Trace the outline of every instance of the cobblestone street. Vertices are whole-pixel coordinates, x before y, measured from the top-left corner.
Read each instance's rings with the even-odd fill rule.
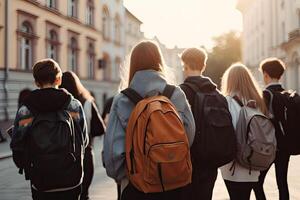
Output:
[[[25,181],[23,176],[19,175],[16,167],[15,167],[11,158],[7,158],[0,161],[0,200],[29,200],[31,196],[29,186],[29,182]],[[96,147],[95,152],[96,169],[94,179],[92,185],[91,192],[90,190],[92,200],[116,200],[116,186],[113,180],[107,177],[104,168],[102,167],[100,154],[102,147],[102,140],[97,139],[95,142]],[[299,168],[300,162],[300,157],[292,157],[290,164],[289,177],[290,192],[291,200],[300,200],[300,172]],[[266,181],[265,188],[267,195],[268,199],[274,200],[278,199],[278,195],[274,171],[274,168],[272,168],[269,173]],[[219,172],[219,176],[215,186],[213,200],[229,200],[225,186]],[[255,199],[254,194],[253,194],[251,199]]]

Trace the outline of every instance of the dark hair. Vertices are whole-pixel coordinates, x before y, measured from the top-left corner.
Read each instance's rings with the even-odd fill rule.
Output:
[[[21,90],[19,94],[18,101],[18,108],[19,108],[23,105],[26,98],[30,95],[31,91],[30,89],[26,88],[22,90]]]
[[[63,73],[62,79],[62,83],[60,87],[60,88],[64,88],[69,92],[78,100],[79,100],[83,105],[86,100],[90,100],[92,101],[94,100],[90,93],[82,84],[78,77],[74,72],[70,71],[67,71]]]
[[[52,59],[43,59],[34,64],[33,69],[33,75],[36,82],[42,85],[45,84],[53,84],[55,81],[57,77],[61,72],[61,70],[57,62],[56,62]]]
[[[286,67],[285,66],[283,62],[280,59],[276,58],[270,58],[263,60],[260,65],[260,69],[264,74],[264,72],[268,74],[271,78],[278,79],[280,79],[284,72]]]
[[[137,71],[150,69],[158,71],[162,71],[163,65],[163,59],[161,54],[160,49],[157,44],[151,41],[142,41],[135,46],[132,51],[130,61],[129,82],[127,83],[130,83],[134,75]]]

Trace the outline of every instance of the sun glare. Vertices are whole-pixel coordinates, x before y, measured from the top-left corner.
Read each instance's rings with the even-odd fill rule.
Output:
[[[156,35],[163,43],[170,47],[177,45],[177,46],[184,47],[199,45],[203,45],[209,48],[212,44],[211,38],[231,30],[241,31],[242,27],[242,17],[238,10],[236,10],[236,0],[156,0],[124,0],[125,6],[139,18],[143,22],[142,31],[144,31],[146,37],[152,37]]]

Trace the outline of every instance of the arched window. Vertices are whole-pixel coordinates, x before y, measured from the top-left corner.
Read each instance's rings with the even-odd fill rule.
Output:
[[[48,38],[47,51],[47,57],[50,58],[54,59],[54,60],[58,61],[58,53],[59,43],[58,36],[55,30],[50,30],[48,34]]]
[[[91,41],[88,45],[87,57],[88,57],[87,61],[88,77],[88,78],[93,79],[95,78],[95,50],[94,45]]]
[[[68,0],[68,16],[73,17],[75,17],[76,19],[77,15],[78,4],[77,0]]]
[[[114,23],[115,27],[114,25],[115,33],[115,43],[117,44],[121,44],[121,24],[119,15],[116,15],[115,20],[114,18]]]
[[[77,64],[78,50],[78,46],[76,38],[72,37],[71,36],[69,47],[69,69],[76,73],[77,71]]]
[[[87,2],[86,13],[86,24],[92,26],[94,25],[94,5],[92,0],[88,0]]]
[[[110,57],[106,52],[105,54],[104,52],[103,57],[105,64],[104,73],[104,77],[103,75],[104,80],[109,81],[111,81],[112,77],[111,79],[111,61]]]
[[[103,37],[105,40],[109,40],[110,38],[110,16],[108,8],[105,5],[103,8],[102,21],[102,25]]]
[[[20,42],[20,65],[21,69],[25,70],[29,70],[31,68],[33,61],[33,40],[31,36],[33,35],[33,30],[31,24],[27,21],[26,21],[22,23],[20,30],[22,34]]]

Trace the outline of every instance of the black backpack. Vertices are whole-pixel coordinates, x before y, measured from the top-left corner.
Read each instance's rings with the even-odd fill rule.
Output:
[[[81,182],[83,174],[83,153],[84,153],[82,132],[79,123],[75,122],[69,112],[63,109],[54,112],[42,113],[38,113],[29,108],[29,110],[33,113],[34,119],[26,137],[25,140],[26,147],[24,167],[26,179],[29,179],[38,191],[43,191],[68,188],[78,186]]]
[[[231,115],[228,109],[228,104],[225,97],[219,93],[219,91],[215,89],[209,92],[201,92],[201,88],[199,88],[196,84],[188,83],[184,83],[184,85],[191,89],[195,93],[194,100],[194,105],[192,105],[192,110],[195,120],[196,127],[196,131],[195,138],[191,150],[193,165],[200,166],[206,166],[212,168],[217,168],[226,164],[230,162],[235,159],[236,155],[236,139],[235,132],[233,127]]]
[[[283,134],[281,138],[290,155],[300,155],[300,122],[299,118],[300,114],[300,97],[295,91],[293,92],[286,91],[280,92],[273,92],[269,90],[264,90],[270,94],[269,112],[271,113],[271,117],[278,123],[282,133]],[[282,108],[282,112],[278,112],[280,111],[276,107],[274,111],[273,107],[273,101],[275,97],[279,107]]]

